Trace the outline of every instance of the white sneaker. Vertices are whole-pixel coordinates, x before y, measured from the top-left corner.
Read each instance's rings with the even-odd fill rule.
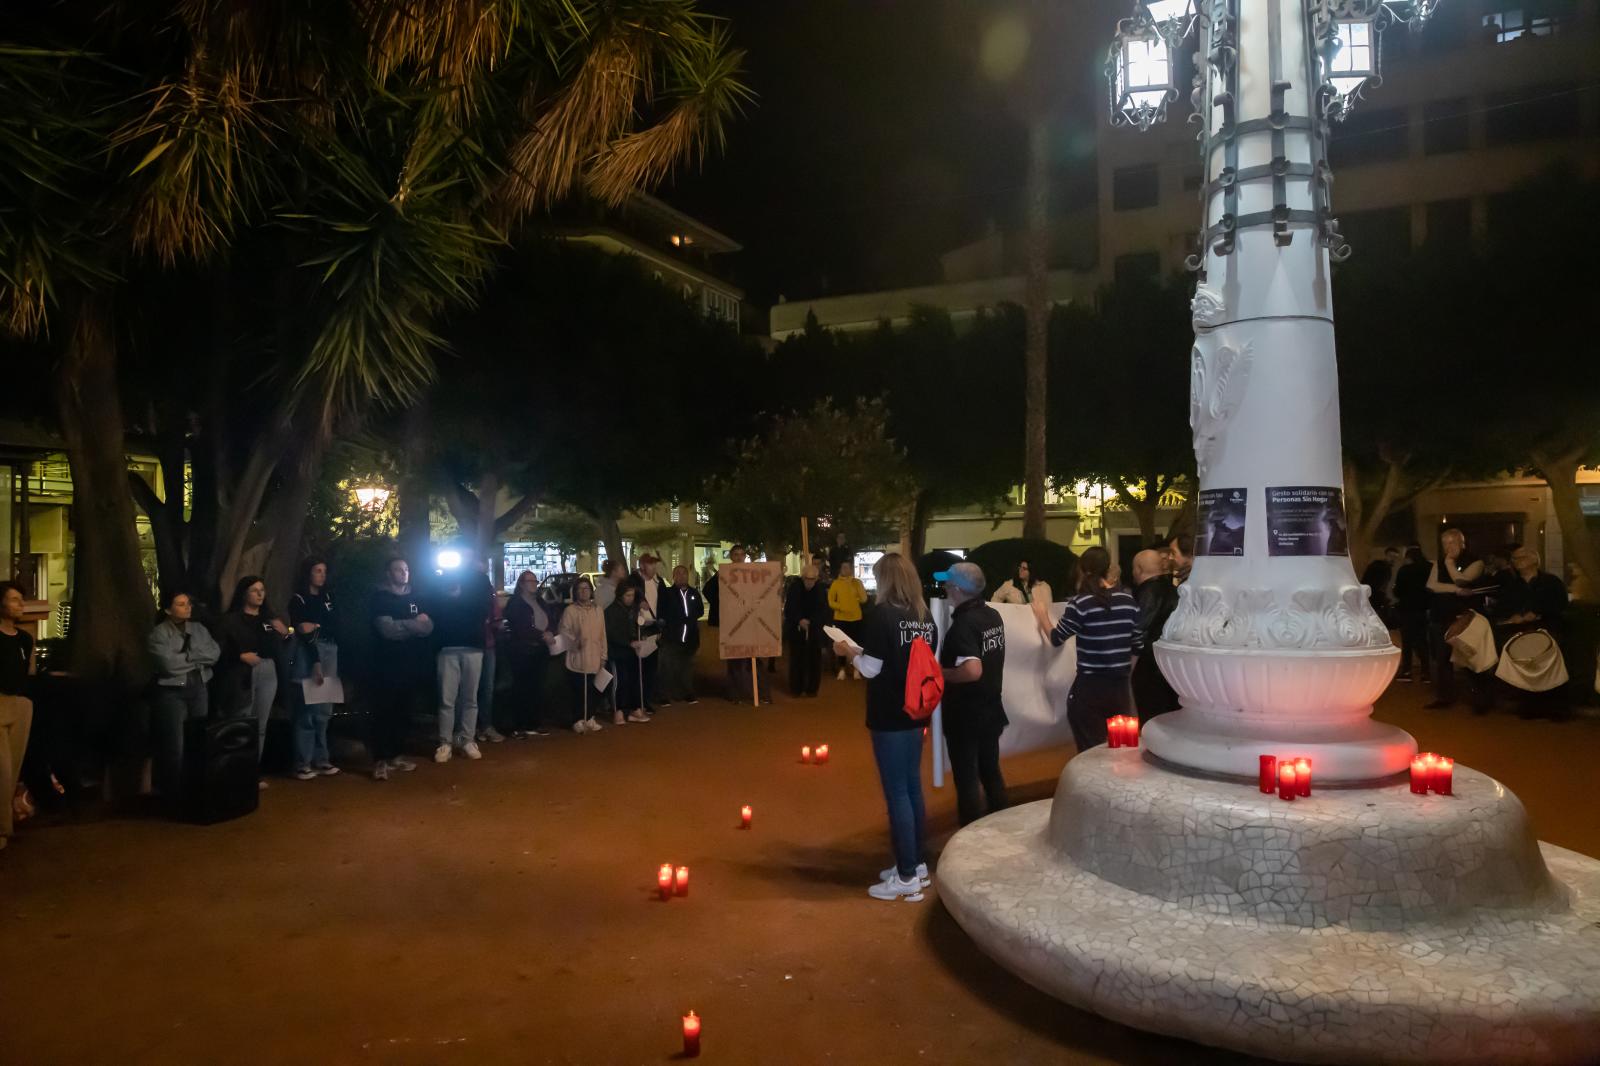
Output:
[[[926,862],[917,866],[915,873],[916,878],[923,888],[928,887],[932,884],[930,872]],[[880,872],[880,880],[888,880],[897,876],[898,871],[896,866],[892,866]]]
[[[836,680],[843,681],[846,679],[846,669],[842,666],[838,671]]]
[[[435,762],[440,764],[447,763],[452,758],[452,750],[449,744],[441,744],[436,749],[433,757]]]
[[[413,772],[417,767],[417,763],[403,757],[397,757],[389,761],[389,765],[391,769],[403,772]]]
[[[869,894],[874,898],[885,900],[901,899],[907,902],[919,902],[923,900],[923,885],[917,880],[901,881],[897,875],[869,888]]]
[[[314,780],[318,775],[317,771],[309,767],[302,767],[293,774],[298,780],[305,781]]]
[[[602,731],[603,727],[596,719],[585,719],[585,727],[589,733],[596,733]]]
[[[641,710],[635,710],[627,716],[627,722],[642,723],[652,721],[648,714]]]
[[[572,726],[572,730],[579,735],[585,735],[588,731],[585,722],[581,719],[574,722]]]
[[[389,764],[383,761],[379,761],[374,764],[372,772],[373,779],[379,781],[385,781],[389,779],[390,773],[390,768]]]
[[[620,726],[625,725],[627,720],[622,711],[619,710],[613,713],[613,725]]]
[[[485,739],[492,743],[501,743],[505,741],[506,737],[491,725],[482,735],[479,739]]]
[[[476,742],[471,741],[467,741],[460,748],[462,754],[470,760],[478,760],[482,758],[482,753]]]

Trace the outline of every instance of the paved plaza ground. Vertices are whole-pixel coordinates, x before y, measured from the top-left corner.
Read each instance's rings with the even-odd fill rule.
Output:
[[[754,710],[713,699],[665,710],[656,723],[489,747],[481,763],[427,764],[384,785],[356,772],[306,783],[277,779],[254,817],[205,829],[138,816],[29,827],[0,858],[0,1062],[22,1066],[65,1063],[664,1063],[679,1052],[678,1017],[691,1007],[704,1017],[704,1061],[727,1063],[1220,1063],[1237,1057],[1119,1027],[1040,995],[980,955],[930,892],[921,905],[872,901],[864,891],[889,858],[882,806],[862,719],[860,684],[825,681],[821,697]],[[1412,731],[1424,745],[1498,777],[1524,800],[1543,839],[1600,856],[1600,814],[1592,768],[1600,763],[1600,719],[1554,723],[1421,710],[1425,686],[1394,686],[1377,714]],[[1048,798],[1070,750],[1057,749],[1006,760],[1015,801]],[[666,860],[691,866],[691,895],[665,904],[654,899],[655,868]],[[955,829],[954,794],[929,789],[931,844],[936,851]],[[830,766],[800,765],[801,744],[829,743]],[[741,803],[755,807],[754,829],[736,829]]]

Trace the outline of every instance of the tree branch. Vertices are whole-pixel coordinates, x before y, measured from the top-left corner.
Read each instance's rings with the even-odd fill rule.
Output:
[[[531,510],[537,504],[537,496],[531,493],[524,496],[494,520],[494,531],[496,535],[506,532]]]
[[[451,480],[445,484],[445,497],[448,508],[463,532],[475,531],[478,525],[479,511],[479,500],[475,494],[457,481]]]

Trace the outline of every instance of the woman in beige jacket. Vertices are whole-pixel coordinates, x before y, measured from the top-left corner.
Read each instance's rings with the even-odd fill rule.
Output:
[[[597,704],[604,700],[604,694],[594,689],[594,680],[604,663],[607,645],[603,616],[595,601],[594,588],[588,577],[581,577],[573,587],[574,599],[562,615],[559,627],[559,639],[565,644],[565,664],[580,713],[572,728],[576,733],[597,732],[603,727],[592,718]]]

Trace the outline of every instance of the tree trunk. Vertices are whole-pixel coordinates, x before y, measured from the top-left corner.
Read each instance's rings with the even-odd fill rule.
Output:
[[[606,550],[608,558],[622,562],[625,568],[631,568],[625,554],[617,516],[613,513],[595,516],[600,528],[601,538]]]
[[[72,670],[89,680],[112,681],[130,692],[141,686],[149,675],[144,639],[155,613],[141,563],[134,508],[127,481],[124,425],[119,393],[116,340],[109,306],[104,296],[81,297],[62,358],[57,385],[57,409],[73,476],[73,615],[69,634]]]
[[[1026,327],[1025,467],[1023,537],[1039,539],[1046,538],[1045,504],[1048,331],[1050,308],[1048,285],[1049,207],[1048,170],[1048,123],[1043,116],[1035,116],[1029,124],[1027,176],[1026,180],[1027,222],[1024,303]]]
[[[932,504],[929,492],[924,489],[917,493],[913,507],[908,546],[911,559],[916,560],[925,553],[927,529],[932,517]]]
[[[183,532],[181,516],[175,524],[171,511],[143,476],[133,471],[128,471],[126,477],[132,497],[149,521],[156,552],[158,584],[163,595],[180,591],[200,595],[204,591],[191,587],[183,550]]]
[[[1580,465],[1577,452],[1557,457],[1534,456],[1550,488],[1554,509],[1562,535],[1565,560],[1578,566],[1592,587],[1600,587],[1600,558],[1582,511],[1576,478]]]
[[[304,551],[305,526],[312,499],[332,435],[328,428],[319,428],[303,439],[305,444],[291,457],[293,462],[281,467],[284,475],[264,518],[268,552],[262,573],[272,602],[281,610],[287,603],[298,564]]]
[[[431,538],[431,497],[425,450],[430,430],[428,400],[424,396],[407,413],[404,422],[404,447],[399,491],[398,514],[400,551],[416,565],[428,557]]]

